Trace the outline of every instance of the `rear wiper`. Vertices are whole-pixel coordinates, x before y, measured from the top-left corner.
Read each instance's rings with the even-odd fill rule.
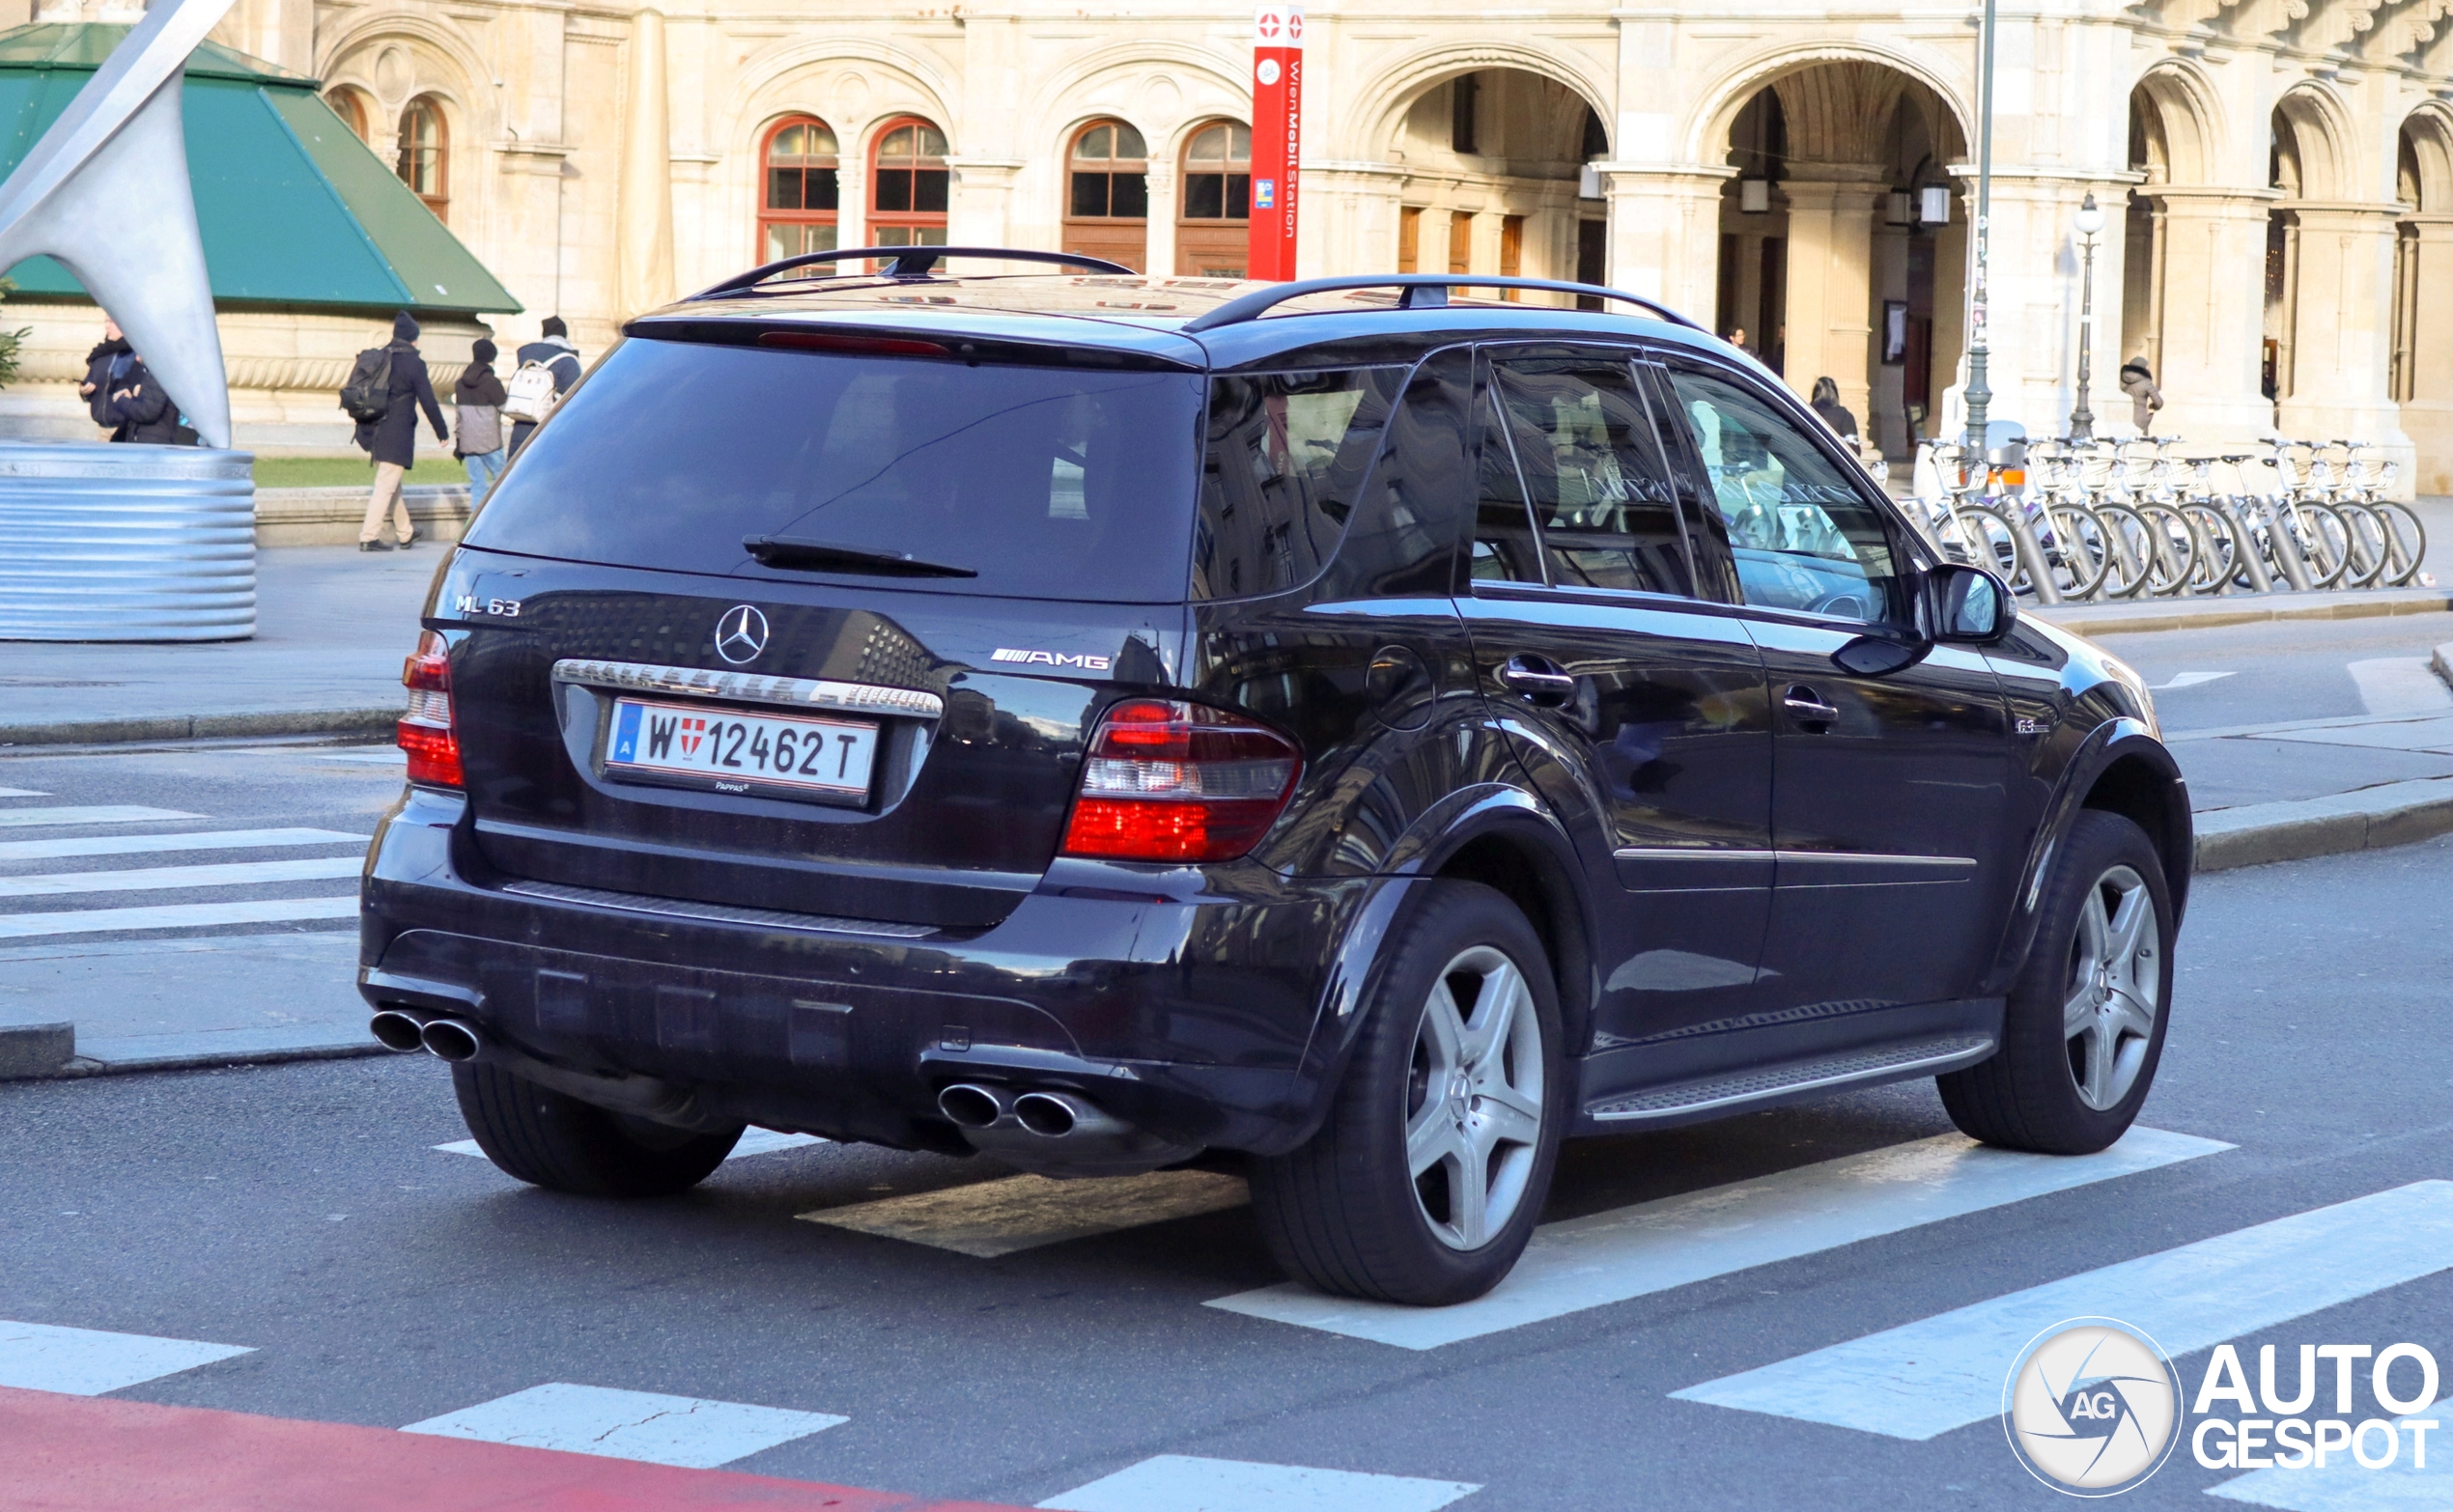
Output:
[[[752,535],[743,538],[743,546],[761,565],[782,569],[827,570],[887,575],[976,577],[976,570],[923,560],[910,554],[784,536]]]

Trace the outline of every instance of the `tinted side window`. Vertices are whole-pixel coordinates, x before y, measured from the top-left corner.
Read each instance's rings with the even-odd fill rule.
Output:
[[[1407,370],[1389,367],[1217,378],[1211,385],[1201,496],[1201,518],[1194,563],[1194,593],[1198,598],[1226,599],[1279,592],[1310,582],[1336,551]]]
[[[1833,460],[1771,405],[1730,380],[1682,367],[1669,374],[1676,404],[1707,480],[1707,501],[1726,528],[1745,603],[1810,611],[1866,623],[1898,619],[1902,605],[1898,559],[1887,520]]]
[[[1527,500],[1539,532],[1551,584],[1691,596],[1692,583],[1667,465],[1628,362],[1597,356],[1504,358],[1494,363],[1494,387],[1506,415]]]
[[[1491,386],[1485,383],[1475,407],[1478,453],[1475,524],[1469,574],[1476,580],[1518,581],[1541,584],[1546,581],[1538,541],[1529,510],[1513,446],[1501,416],[1498,398]]]

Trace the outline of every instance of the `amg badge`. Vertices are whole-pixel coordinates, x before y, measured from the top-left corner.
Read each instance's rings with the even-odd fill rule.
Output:
[[[1112,665],[1112,658],[1106,656],[1086,655],[1067,655],[1039,650],[998,648],[992,653],[992,661],[1000,663],[1032,664],[1058,667],[1071,667],[1090,671],[1109,671]]]

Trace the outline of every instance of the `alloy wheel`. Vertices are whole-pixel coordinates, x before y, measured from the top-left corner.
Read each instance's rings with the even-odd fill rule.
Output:
[[[2063,1021],[2069,1065],[2081,1101],[2099,1112],[2116,1106],[2133,1087],[2147,1058],[2160,1003],[2159,933],[2153,897],[2140,874],[2126,865],[2115,865],[2101,877],[2082,902],[2072,947]]]
[[[1452,1249],[1476,1250],[1508,1225],[1525,1197],[1535,1166],[1545,1106],[1544,1062],[1540,1019],[1523,975],[1506,953],[1478,945],[1455,956],[1436,978],[1416,1033],[1404,1112],[1408,1165],[1419,1209],[1438,1240]]]

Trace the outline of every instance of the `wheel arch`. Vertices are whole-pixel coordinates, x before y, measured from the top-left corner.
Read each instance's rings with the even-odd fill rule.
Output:
[[[2160,769],[2145,752],[2133,749],[2110,759],[2089,783],[2078,807],[2117,813],[2138,825],[2156,846],[2167,882],[2176,925],[2183,915],[2193,869],[2193,825],[2185,784],[2166,754]]]
[[[2158,852],[2178,925],[2185,907],[2193,867],[2193,825],[2185,779],[2170,752],[2142,721],[2125,716],[2108,720],[2091,731],[2065,766],[2023,867],[2001,954],[1985,991],[1999,992],[2015,979],[2035,940],[2041,921],[2041,904],[2050,865],[2076,814],[2091,808],[2120,814],[2138,824]]]

